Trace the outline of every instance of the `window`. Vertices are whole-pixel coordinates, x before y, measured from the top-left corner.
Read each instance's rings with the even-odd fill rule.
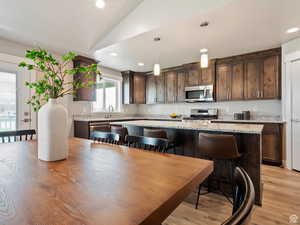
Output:
[[[0,131],[15,130],[16,128],[16,78],[16,74],[11,73],[3,72],[0,71]]]
[[[113,79],[105,77],[104,78],[103,76],[101,80],[98,76],[97,78],[96,91],[96,102],[93,102],[93,111],[95,112],[116,111],[120,111],[120,87],[121,83],[120,80]]]

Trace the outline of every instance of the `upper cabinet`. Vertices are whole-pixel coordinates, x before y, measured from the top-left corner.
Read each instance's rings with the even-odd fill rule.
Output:
[[[165,69],[160,76],[155,76],[151,74],[136,73],[132,71],[127,71],[123,72],[123,104],[147,104],[176,103],[185,101],[185,87],[205,85],[214,85],[216,101],[254,100],[267,99],[279,99],[281,96],[281,48],[280,48],[219,59],[210,60],[208,68],[201,68],[200,63],[192,63],[172,68]]]
[[[262,97],[261,86],[261,79],[262,75],[261,61],[257,59],[253,60],[247,60],[245,63],[245,98],[249,100],[255,99],[259,99]]]
[[[212,59],[209,62],[209,67],[207,68],[200,68],[201,73],[200,74],[199,85],[210,85],[215,83],[215,76],[216,70],[215,72],[216,66],[216,60]]]
[[[165,87],[166,93],[166,100],[165,98],[166,103],[172,103],[176,102],[177,94],[177,81],[178,83],[177,76],[177,72],[175,71],[167,71],[169,72],[165,72],[165,83],[166,89]]]
[[[267,57],[263,59],[262,68],[263,66],[262,77],[262,82],[261,80],[262,86],[262,97],[265,99],[269,99],[280,98],[281,96],[281,78],[280,74],[281,68],[280,56],[279,55],[275,55],[273,56]]]
[[[77,90],[76,94],[73,99],[75,101],[96,101],[96,88],[94,87],[90,87],[92,88],[84,87],[86,88],[81,88]],[[92,64],[96,64],[98,62],[93,59],[82,56],[76,56],[74,60],[73,61],[73,66],[76,67],[87,66]],[[74,80],[79,80],[82,82],[89,81],[92,79],[88,78],[87,78],[80,73],[78,73],[74,75]],[[93,81],[96,82],[96,73],[93,77]]]
[[[145,104],[146,97],[145,88],[146,84],[145,81],[146,79],[143,73],[139,73],[131,71],[123,71],[122,74],[123,80],[122,91],[123,89],[122,102],[124,104]]]
[[[158,76],[154,76],[153,74],[146,75],[146,104],[155,104],[164,103],[165,101],[165,77],[163,72],[162,74]]]
[[[281,68],[280,70],[281,48],[259,52],[226,58],[217,60],[216,73],[217,101],[240,100],[248,100],[271,99],[279,99],[281,96]]]
[[[186,72],[187,76],[186,81],[186,85],[189,86],[198,86],[200,82],[200,76],[201,74],[200,67],[199,63],[194,63],[192,64],[184,65]]]
[[[184,65],[184,66],[186,73],[186,86],[193,86],[206,85],[210,85],[215,83],[215,75],[216,71],[215,70],[215,66],[216,60],[210,60],[208,68],[201,68],[200,63],[193,63]]]
[[[231,81],[232,79],[232,68],[230,64],[220,64],[222,65],[218,65],[216,70],[217,74],[216,87],[216,93],[217,101],[225,101],[230,100]]]
[[[186,71],[184,69],[180,69],[178,70],[177,71],[177,84],[176,89],[177,87],[177,93],[176,102],[184,102],[185,100],[185,95],[186,79]]]

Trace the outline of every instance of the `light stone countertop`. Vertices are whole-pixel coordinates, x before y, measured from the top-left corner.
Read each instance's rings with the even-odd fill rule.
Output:
[[[173,119],[169,117],[154,117],[132,116],[127,116],[113,117],[109,118],[101,117],[91,117],[77,116],[73,118],[75,119],[73,120],[78,121],[92,122],[95,121],[109,121],[126,120],[166,120],[175,121],[179,121],[183,120],[181,118],[177,118]]]
[[[257,123],[262,123],[266,124],[270,123],[281,124],[287,123],[286,122],[282,120],[268,119],[259,119],[243,120],[226,119],[219,118],[221,119],[212,120],[214,123],[214,121],[219,122],[224,122],[241,123],[251,123],[249,124],[254,123],[254,124]]]
[[[184,122],[176,121],[160,121],[141,120],[137,121],[117,122],[112,122],[112,124],[120,125],[125,126],[151,127],[160,128],[166,128],[179,129],[194,130],[211,131],[233,133],[259,134],[261,134],[264,126],[263,125],[251,124],[245,124],[223,123],[211,123],[208,121],[182,121]]]
[[[103,117],[85,116],[75,116],[74,119],[76,121],[83,121],[87,122],[100,121],[108,121],[127,120],[161,120],[178,121],[182,121],[182,118],[177,118],[173,119],[169,117],[165,116],[160,116],[162,117],[156,116],[119,116],[108,118]],[[282,120],[271,119],[267,119],[241,120],[237,120],[225,118],[219,118],[221,119],[212,120],[212,122],[224,122],[229,123],[227,122],[238,123],[244,123],[248,124],[255,123],[268,123],[283,124],[286,122]]]

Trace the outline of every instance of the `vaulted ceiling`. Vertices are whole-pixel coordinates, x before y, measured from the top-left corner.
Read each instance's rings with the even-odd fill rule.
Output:
[[[237,54],[280,46],[281,43],[299,36],[299,32],[287,35],[286,30],[291,27],[300,27],[299,0],[187,0],[106,0],[106,6],[103,10],[95,7],[95,0],[28,0],[24,1],[16,0],[0,0],[0,37],[28,45],[39,46],[61,53],[72,50],[80,54],[93,56],[100,60],[102,65],[119,70],[125,70],[148,71],[152,69],[154,62],[158,60],[163,68],[199,60],[201,48],[208,48],[210,57],[223,57]],[[209,21],[209,26],[203,29],[199,26],[202,21]],[[160,43],[154,43],[153,38],[157,36],[161,37]],[[138,66],[138,62],[143,62],[145,66]]]

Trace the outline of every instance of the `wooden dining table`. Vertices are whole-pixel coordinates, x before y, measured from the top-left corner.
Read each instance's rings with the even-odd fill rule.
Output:
[[[37,141],[32,141],[0,144],[0,224],[11,225],[138,225],[157,225],[162,223],[183,200],[201,183],[213,172],[213,162],[201,159],[148,151],[116,145],[94,143],[88,140],[71,138],[69,142],[69,155],[67,160],[52,162],[45,162],[37,159]]]

